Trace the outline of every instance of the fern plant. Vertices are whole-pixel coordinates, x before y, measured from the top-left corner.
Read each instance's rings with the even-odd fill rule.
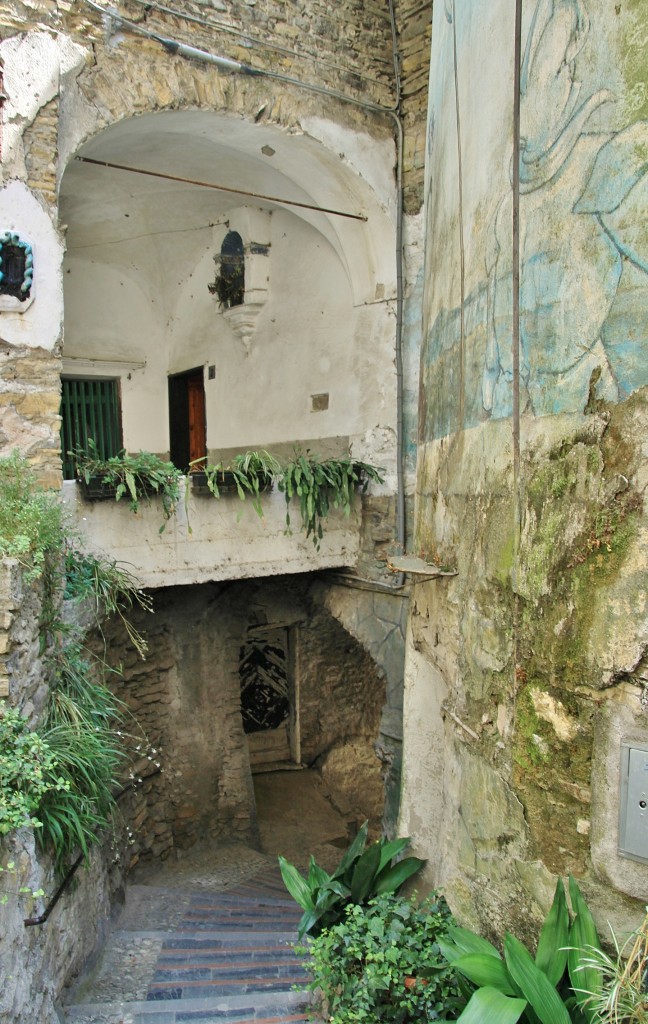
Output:
[[[281,467],[277,459],[264,449],[259,449],[237,454],[230,461],[211,464],[202,459],[192,463],[192,467],[198,467],[198,471],[192,474],[193,480],[202,484],[203,478],[207,489],[214,497],[219,498],[222,491],[235,489],[239,497],[243,501],[250,497],[254,508],[260,518],[264,518],[260,495],[271,486],[281,473]]]
[[[87,485],[95,478],[105,487],[114,488],[116,501],[126,498],[129,502],[129,507],[134,513],[138,512],[142,500],[149,501],[152,494],[161,497],[165,521],[171,518],[182,495],[183,474],[174,465],[147,451],[129,454],[125,451],[105,459],[99,455],[94,440],[89,440],[87,451],[78,449],[73,453],[78,478]],[[163,522],[160,532],[166,527]]]
[[[318,551],[323,535],[323,521],[329,514],[331,508],[341,508],[345,516],[350,516],[354,496],[358,488],[366,492],[369,480],[383,484],[382,469],[350,457],[322,459],[308,450],[304,453],[296,451],[294,457],[284,468],[277,487],[284,493],[287,506],[286,519],[287,533],[291,528],[290,504],[294,497],[298,499],[302,524],[306,537],[310,537]]]

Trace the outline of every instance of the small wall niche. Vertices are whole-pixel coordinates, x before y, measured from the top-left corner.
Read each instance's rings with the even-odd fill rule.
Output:
[[[269,295],[270,269],[270,235],[271,213],[247,206],[231,211],[228,217],[228,230],[224,237],[219,231],[219,252],[214,258],[216,265],[216,278],[208,289],[217,299],[221,313],[232,329],[241,338],[247,354],[256,329],[259,315]]]
[[[33,246],[30,241],[16,232],[8,230],[0,231],[0,311],[23,312],[30,306],[34,299],[33,290],[34,260]]]

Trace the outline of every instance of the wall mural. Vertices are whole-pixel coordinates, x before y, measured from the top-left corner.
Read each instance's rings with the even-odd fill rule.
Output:
[[[521,408],[538,416],[582,410],[591,396],[617,402],[648,382],[648,120],[638,120],[615,132],[598,132],[598,111],[618,98],[605,88],[584,93],[577,77],[577,60],[590,36],[590,20],[583,0],[536,0],[524,49],[521,82],[521,351]],[[470,427],[484,420],[509,416],[512,410],[511,334],[512,330],[511,243],[512,197],[506,190],[486,231],[484,277],[464,298],[462,340],[459,308],[438,313],[430,330],[423,368],[427,414],[422,426],[423,440],[443,436],[458,427],[457,365],[463,344],[463,426]],[[449,21],[454,15],[454,4],[445,7]],[[446,391],[438,402],[439,386]]]

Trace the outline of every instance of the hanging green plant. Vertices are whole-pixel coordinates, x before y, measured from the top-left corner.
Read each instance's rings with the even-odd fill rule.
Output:
[[[192,485],[195,493],[210,494],[219,499],[222,492],[236,492],[242,501],[249,496],[259,517],[264,518],[260,495],[271,488],[274,482],[280,475],[282,471],[278,460],[263,448],[238,454],[228,463],[209,464],[202,459],[191,465],[195,468],[191,475]]]
[[[105,459],[100,456],[94,441],[90,438],[87,451],[78,449],[70,453],[74,458],[77,476],[89,501],[112,497],[117,501],[126,498],[132,511],[137,514],[142,499],[149,501],[151,497],[157,495],[162,499],[163,513],[165,521],[172,516],[182,495],[183,473],[172,464],[149,452],[141,451],[131,455],[125,451]],[[163,522],[160,532],[166,527]]]
[[[291,532],[290,503],[294,497],[299,499],[301,520],[306,536],[312,538],[314,546],[319,549],[323,533],[322,521],[327,517],[331,508],[341,508],[346,516],[350,515],[354,496],[358,488],[365,492],[369,482],[383,483],[382,469],[350,457],[322,459],[308,450],[304,454],[297,450],[292,460],[286,465],[278,484],[279,490],[284,491],[287,507],[286,518],[287,532]]]
[[[213,257],[217,267],[217,272],[214,282],[208,285],[209,292],[216,295],[219,301],[220,308],[225,310],[244,303],[245,285],[245,259],[243,243],[240,235],[236,232],[230,231],[224,238],[220,253]]]
[[[213,282],[207,286],[211,294],[216,295],[221,309],[228,309],[234,306],[243,304],[244,298],[244,272],[243,267],[233,267],[230,275],[226,277],[219,273]]]

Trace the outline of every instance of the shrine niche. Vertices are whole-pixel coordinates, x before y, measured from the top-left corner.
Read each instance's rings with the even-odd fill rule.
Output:
[[[32,244],[15,232],[7,230],[0,232],[0,311],[22,312],[28,308],[33,300],[34,257]]]

